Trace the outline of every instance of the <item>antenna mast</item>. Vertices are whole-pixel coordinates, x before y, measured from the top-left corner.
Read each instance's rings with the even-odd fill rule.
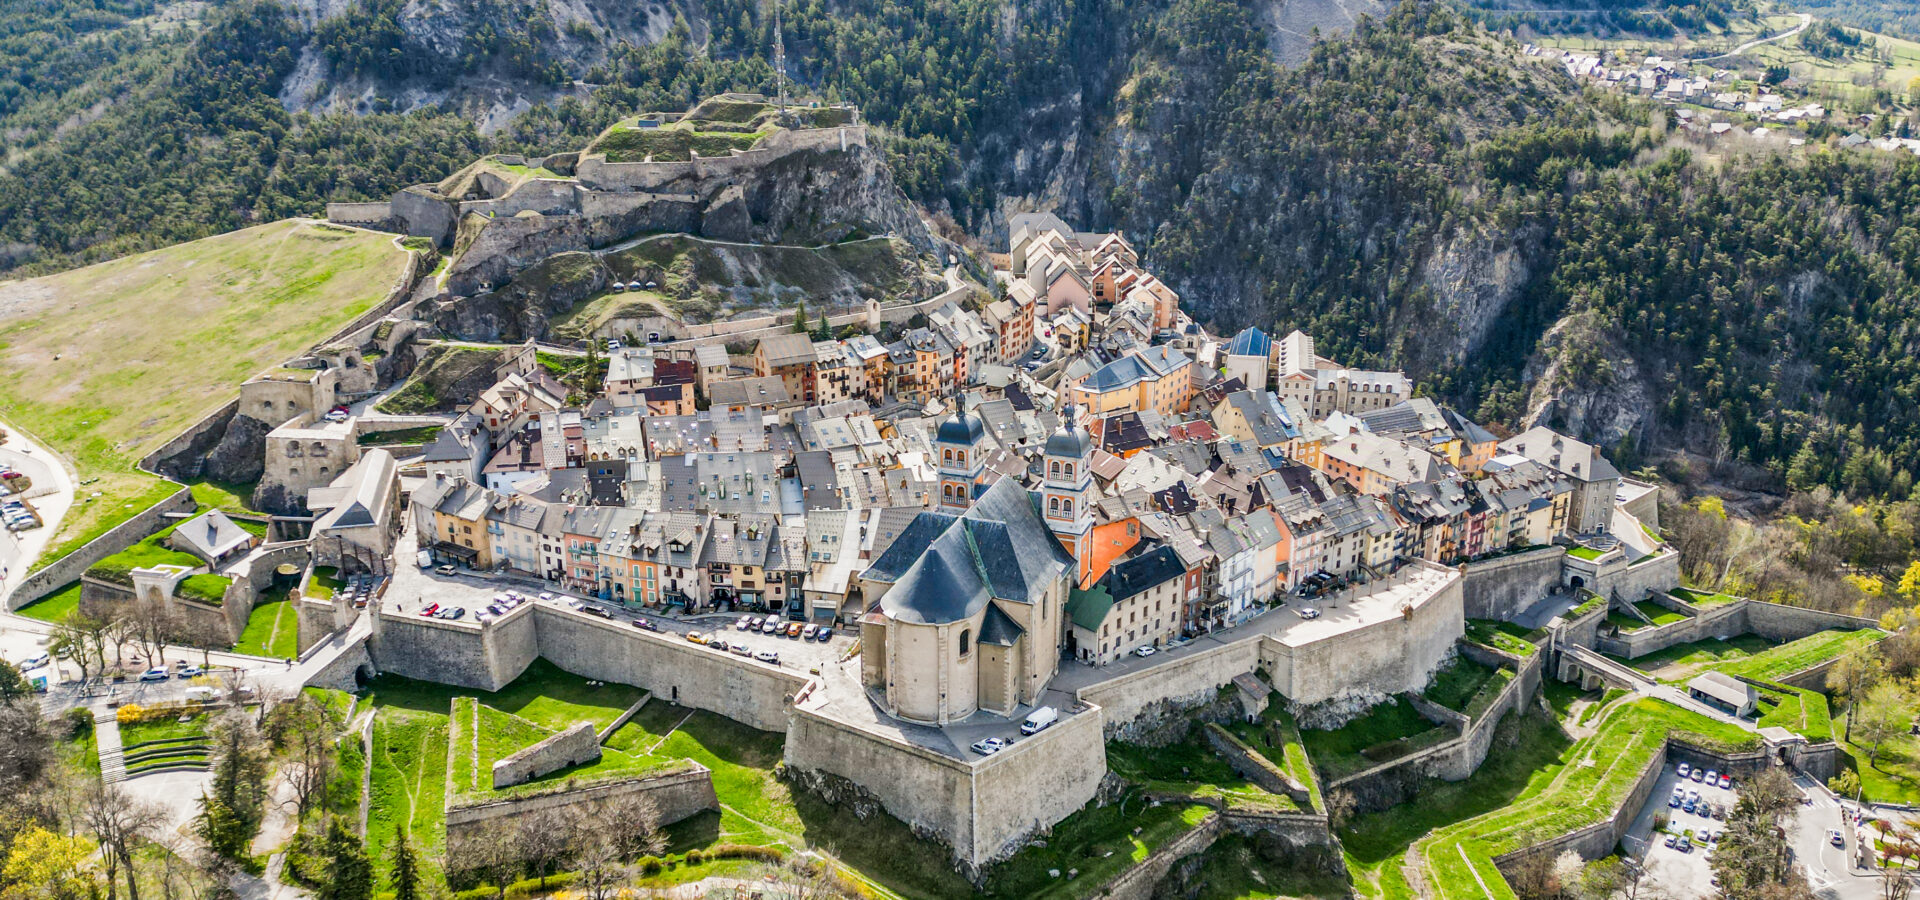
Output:
[[[780,0],[772,0],[775,21],[774,36],[774,64],[776,71],[777,101],[780,118],[784,121],[786,117],[787,106],[786,61],[780,11]]]

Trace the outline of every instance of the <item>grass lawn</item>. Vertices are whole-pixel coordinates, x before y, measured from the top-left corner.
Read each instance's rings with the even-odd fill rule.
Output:
[[[62,521],[40,562],[53,560],[179,489],[134,467],[137,460],[230,399],[241,381],[306,349],[385,297],[405,265],[406,255],[385,235],[283,220],[27,281],[0,284],[0,401],[8,419],[72,460],[82,482],[81,501]]]
[[[235,652],[250,655],[290,659],[298,657],[297,612],[288,598],[288,588],[275,588],[266,593],[251,613],[240,640],[234,648]]]
[[[1419,842],[1427,882],[1436,898],[1482,897],[1481,881],[1498,897],[1514,897],[1491,860],[1512,850],[1583,827],[1613,814],[1637,776],[1672,732],[1687,731],[1692,740],[1744,749],[1759,744],[1756,736],[1739,728],[1657,700],[1643,699],[1607,709],[1596,733],[1573,744],[1562,753],[1550,777],[1540,777],[1546,770],[1534,773],[1518,796],[1470,820],[1440,827]],[[1498,740],[1489,764],[1503,757]]]
[[[1869,764],[1868,747],[1860,743],[1841,740],[1844,730],[1844,723],[1834,723],[1835,740],[1841,743],[1840,769],[1856,771],[1862,785],[1862,798],[1869,802],[1901,804],[1920,804],[1920,739],[1907,735],[1898,736],[1882,747],[1878,757]]]
[[[176,597],[191,599],[217,606],[223,604],[226,591],[233,583],[233,579],[227,576],[203,573],[188,576],[175,587]]]
[[[60,588],[54,592],[17,611],[17,614],[47,622],[58,623],[77,610],[80,600],[82,589],[81,583],[76,580]]]
[[[1761,727],[1779,726],[1807,737],[1810,742],[1820,743],[1831,739],[1833,730],[1828,699],[1818,692],[1803,689],[1784,692],[1761,690],[1760,717],[1757,724]]]
[[[306,595],[319,600],[331,599],[335,592],[345,587],[345,581],[339,578],[337,568],[332,566],[316,566],[306,588]]]
[[[444,879],[438,863],[444,850],[444,808],[448,736],[448,719],[444,703],[438,713],[412,705],[423,698],[394,679],[377,680],[372,700],[378,712],[373,723],[370,794],[367,848],[382,884],[390,866],[389,849],[400,828],[406,830],[431,884]]]
[[[1649,627],[1648,623],[1625,613],[1610,609],[1606,617],[1607,623],[1623,632],[1629,632]]]
[[[1410,802],[1386,811],[1355,816],[1340,834],[1355,886],[1363,896],[1411,899],[1414,895],[1400,871],[1406,850],[1426,832],[1496,810],[1528,792],[1538,792],[1565,764],[1564,759],[1572,742],[1551,719],[1529,705],[1527,714],[1506,717],[1497,727],[1493,747],[1482,767],[1464,782],[1433,782]]]
[[[1424,692],[1424,697],[1428,700],[1456,711],[1464,711],[1477,692],[1494,676],[1496,669],[1463,656],[1457,656],[1435,672]]]
[[[450,736],[453,746],[452,779],[455,796],[465,795],[481,801],[502,797],[544,793],[575,783],[583,784],[631,777],[681,767],[681,761],[605,748],[601,759],[592,763],[566,768],[526,783],[495,791],[491,784],[493,763],[554,735],[555,731],[536,725],[528,720],[479,703],[476,698],[464,697],[454,700]]]
[[[211,508],[217,508],[230,513],[241,513],[262,514],[250,506],[255,484],[238,484],[201,478],[186,481],[195,501],[202,511]],[[236,520],[243,528],[254,523],[243,523]]]
[[[1739,598],[1724,593],[1705,591],[1682,587],[1677,587],[1667,592],[1675,598],[1701,608],[1708,608],[1732,602]]]
[[[938,898],[968,895],[972,888],[947,866],[947,851],[932,842],[916,839],[904,824],[883,812],[861,820],[847,809],[832,807],[810,794],[796,793],[772,771],[782,758],[783,737],[776,733],[762,732],[714,714],[654,701],[612,736],[607,745],[622,751],[695,761],[709,768],[722,812],[697,816],[671,827],[672,853],[724,844],[820,848],[855,869],[850,875],[911,898]]]
[[[100,777],[100,765],[96,734],[93,726],[91,724],[81,733],[69,736],[58,745],[57,750],[60,754],[82,772],[90,772],[94,778]],[[55,734],[61,733],[58,726],[55,726]]]
[[[761,732],[719,716],[656,701],[611,736],[607,746],[622,755],[654,766],[690,759],[710,768],[723,812],[697,816],[669,828],[672,853],[729,843],[821,849],[852,867],[851,875],[908,897],[946,897],[966,894],[970,887],[947,867],[947,850],[914,837],[906,825],[883,813],[861,820],[848,809],[831,807],[809,794],[796,794],[773,772],[783,756],[783,736]],[[639,689],[620,685],[593,686],[539,659],[516,682],[493,694],[386,676],[374,682],[371,701],[376,711],[369,844],[381,878],[385,878],[387,851],[396,827],[407,827],[425,857],[437,858],[444,845],[443,799],[450,780],[476,781],[482,769],[458,758],[450,774],[447,763],[452,724],[448,713],[455,697],[477,697],[477,717],[489,714],[485,728],[519,729],[509,744],[584,720],[603,728],[643,694]]]
[[[1537,651],[1536,640],[1544,635],[1544,631],[1538,630],[1531,631],[1513,623],[1481,619],[1469,619],[1466,624],[1465,635],[1471,641],[1522,657],[1530,656]]]
[[[167,741],[188,738],[207,738],[210,721],[205,713],[191,717],[188,722],[180,722],[173,718],[120,726],[120,732],[123,748],[135,748],[142,744],[159,741]]]
[[[1712,638],[1679,644],[1630,660],[1616,659],[1622,663],[1643,671],[1651,672],[1670,666],[1691,667],[1740,659],[1763,652],[1776,645],[1759,635],[1745,634],[1726,640]]]
[[[161,565],[175,565],[197,568],[205,567],[201,559],[193,555],[171,549],[164,543],[173,531],[170,527],[148,536],[119,552],[104,558],[86,570],[89,575],[122,584],[131,584],[130,572],[137,568],[150,568]]]
[[[1454,729],[1436,725],[1421,716],[1406,698],[1397,696],[1392,701],[1377,705],[1365,715],[1334,731],[1308,730],[1303,732],[1304,743],[1314,762],[1329,781],[1399,757],[1420,748],[1454,736]]]
[[[1045,847],[1029,846],[994,868],[988,878],[988,895],[1009,898],[1053,898],[1059,900],[1089,896],[1111,878],[1144,859],[1161,846],[1198,825],[1211,812],[1205,806],[1165,804],[1153,806],[1135,796],[1122,803],[1103,807],[1087,806],[1055,825]],[[1056,868],[1063,874],[1056,880],[1047,873]],[[1066,876],[1068,871],[1078,869],[1078,876],[1070,881]]]
[[[1603,555],[1603,551],[1589,547],[1582,546],[1576,547],[1568,551],[1569,555],[1585,560],[1597,560]]]
[[[1886,634],[1876,629],[1863,629],[1855,631],[1828,630],[1766,650],[1743,659],[1715,665],[1709,667],[1730,674],[1766,681],[1775,681],[1837,657],[1854,646],[1877,642]]]
[[[1651,601],[1642,600],[1633,604],[1638,611],[1649,619],[1655,627],[1685,621],[1689,616],[1676,612]]]

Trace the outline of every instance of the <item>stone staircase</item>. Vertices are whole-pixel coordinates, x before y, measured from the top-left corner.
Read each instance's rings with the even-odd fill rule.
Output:
[[[115,710],[95,710],[94,717],[96,741],[103,781],[109,784],[125,781],[127,777],[121,738]]]

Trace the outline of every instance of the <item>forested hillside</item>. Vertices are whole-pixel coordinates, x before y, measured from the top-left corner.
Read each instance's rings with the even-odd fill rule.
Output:
[[[1705,162],[1671,138],[1665,111],[1581,90],[1554,68],[1442,2],[1406,5],[1286,67],[1272,55],[1274,9],[1219,0],[910,0],[804,0],[782,8],[792,73],[814,93],[860,103],[903,188],[956,232],[999,245],[1009,213],[1047,207],[1088,228],[1123,228],[1201,316],[1223,331],[1249,324],[1313,330],[1328,354],[1355,364],[1404,365],[1428,390],[1505,427],[1553,421],[1617,449],[1629,465],[1686,449],[1723,479],[1905,496],[1920,465],[1915,283],[1920,274],[1920,160],[1836,152]],[[751,0],[634,11],[590,1],[544,18],[483,0],[439,4],[425,20],[386,0],[354,0],[329,18],[272,0],[233,0],[190,9],[134,0],[35,0],[0,15],[0,123],[0,268],[42,272],[294,214],[442,177],[483,152],[569,150],[635,109],[680,108],[716,90],[770,90],[770,18]],[[1731,6],[1717,2],[1665,7],[1662,16],[1711,16]]]

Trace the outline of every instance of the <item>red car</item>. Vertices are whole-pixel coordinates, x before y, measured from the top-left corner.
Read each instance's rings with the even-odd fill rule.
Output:
[[[435,603],[420,612],[419,616],[426,617],[432,617],[440,610],[440,604]]]

